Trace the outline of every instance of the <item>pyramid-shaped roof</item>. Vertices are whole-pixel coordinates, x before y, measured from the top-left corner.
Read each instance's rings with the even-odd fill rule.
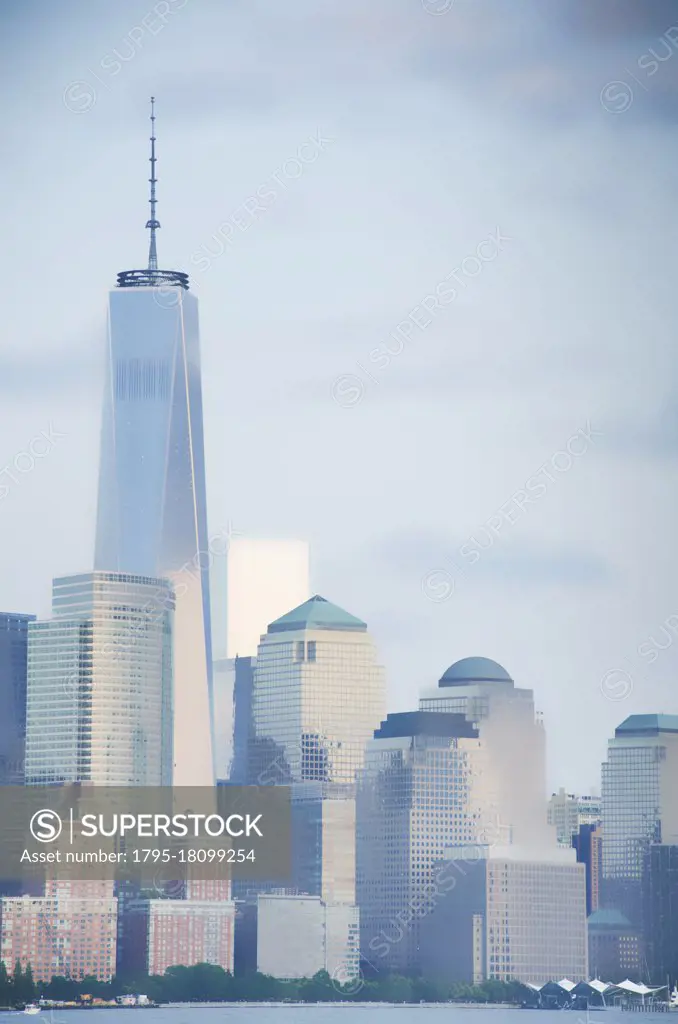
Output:
[[[318,595],[315,595],[307,601],[279,618],[268,626],[268,634],[275,633],[308,629],[363,632],[367,630],[366,623]]]

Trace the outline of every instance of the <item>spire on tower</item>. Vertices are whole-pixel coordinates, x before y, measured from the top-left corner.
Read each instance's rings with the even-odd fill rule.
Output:
[[[118,272],[117,283],[118,288],[178,287],[188,291],[189,279],[187,274],[181,271],[169,270],[158,270],[158,264],[156,242],[156,232],[161,226],[156,217],[156,190],[155,119],[154,104],[156,99],[151,96],[151,134],[150,138],[151,146],[150,162],[151,166],[150,189],[150,218],[146,223],[146,228],[150,230],[148,265],[145,270],[137,269]]]
[[[150,230],[150,237],[148,267],[148,271],[157,271],[158,267],[156,243],[156,230],[161,226],[156,217],[156,195],[155,188],[157,181],[155,174],[156,157],[155,152],[155,130],[154,97],[151,97],[151,112],[150,116],[151,126],[151,151],[150,162],[151,166],[150,191],[150,208],[151,216],[145,227]]]

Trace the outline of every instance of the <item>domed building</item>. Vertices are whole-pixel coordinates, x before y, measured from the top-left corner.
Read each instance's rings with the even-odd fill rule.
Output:
[[[443,673],[436,688],[423,692],[419,707],[423,711],[461,714],[479,729],[481,754],[478,763],[475,791],[483,806],[485,822],[495,841],[525,845],[552,846],[556,840],[546,821],[547,794],[546,789],[545,738],[542,720],[535,711],[533,691],[517,687],[508,671],[498,662],[484,656],[470,656],[454,662]]]

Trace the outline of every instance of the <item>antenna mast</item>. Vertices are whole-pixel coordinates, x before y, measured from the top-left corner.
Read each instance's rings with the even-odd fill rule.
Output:
[[[150,230],[150,237],[148,267],[148,271],[157,271],[158,267],[156,243],[156,231],[161,226],[156,217],[156,185],[157,181],[155,171],[156,158],[155,153],[155,130],[154,97],[151,97],[151,112],[150,116],[151,126],[151,151],[150,162],[151,166],[150,191],[150,210],[151,216],[145,227]]]

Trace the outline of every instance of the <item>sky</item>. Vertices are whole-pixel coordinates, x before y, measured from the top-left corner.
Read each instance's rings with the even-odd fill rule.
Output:
[[[369,0],[121,0],[114,4],[23,2],[1,8],[0,65],[6,103],[2,123],[0,291],[0,609],[49,615],[51,577],[92,568],[107,293],[118,271],[146,265],[148,97],[157,97],[159,265],[187,271],[200,302],[209,531],[310,541],[314,590],[367,621],[387,671],[390,711],[409,710],[451,663],[470,654],[495,658],[521,687],[532,687],[547,730],[549,786],[587,792],[598,788],[607,739],[629,713],[678,712],[678,549],[674,514],[678,495],[678,370],[674,336],[677,242],[678,12],[670,0]]]

